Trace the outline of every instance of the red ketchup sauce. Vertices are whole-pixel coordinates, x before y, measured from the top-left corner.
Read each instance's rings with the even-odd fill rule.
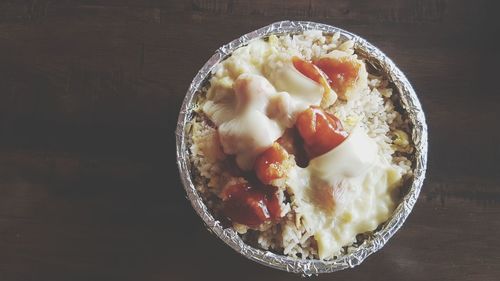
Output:
[[[297,57],[293,57],[292,62],[295,68],[305,76],[322,85],[327,91],[330,86],[336,92],[339,97],[345,98],[346,90],[354,84],[357,78],[359,72],[360,64],[346,58],[335,58],[329,57],[321,58],[312,62],[312,63],[301,59]]]
[[[313,64],[315,65],[325,73],[329,79],[329,83],[332,89],[337,93],[339,97],[344,98],[347,89],[353,85],[356,81],[359,72],[360,64],[354,62],[348,59],[344,58],[332,58],[326,57],[314,61]]]
[[[317,66],[310,62],[301,59],[301,58],[295,56],[293,57],[292,58],[292,62],[295,68],[305,76],[316,82],[320,84],[324,87],[326,93],[330,88],[328,84],[331,82],[322,74],[322,72]]]
[[[318,107],[311,107],[301,113],[300,113],[297,119],[296,126],[301,136],[304,141],[305,149],[309,157],[312,158],[319,156],[329,151],[339,145],[347,138],[348,134],[344,129],[339,119]]]
[[[257,178],[264,184],[271,184],[272,181],[281,178],[285,176],[285,168],[283,167],[283,163],[289,156],[288,152],[278,143],[276,141],[273,145],[258,156],[255,162],[254,168]]]
[[[271,186],[252,185],[248,183],[238,183],[227,187],[223,192],[223,213],[231,222],[245,225],[251,227],[257,227],[263,223],[269,221],[273,221],[274,222],[279,220],[281,211],[280,207],[280,203],[276,194],[276,189]]]

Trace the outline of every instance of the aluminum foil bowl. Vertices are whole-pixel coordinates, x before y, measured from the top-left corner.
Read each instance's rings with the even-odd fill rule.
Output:
[[[218,49],[214,55],[209,59],[193,79],[185,97],[179,115],[176,133],[177,149],[177,159],[181,178],[189,200],[198,214],[202,218],[208,229],[236,251],[252,260],[273,268],[305,275],[334,272],[359,265],[363,260],[384,246],[387,242],[403,224],[415,204],[419,194],[425,177],[427,154],[427,127],[421,105],[411,85],[405,76],[385,54],[361,37],[341,29],[329,25],[311,22],[299,21],[284,21],[274,23],[244,35]],[[337,259],[328,261],[318,260],[298,259],[255,248],[245,243],[232,228],[224,229],[220,222],[215,219],[198,193],[193,183],[189,155],[187,135],[185,131],[186,125],[193,117],[192,113],[194,97],[208,79],[213,68],[238,48],[245,45],[251,40],[268,36],[272,34],[291,34],[300,33],[306,30],[321,30],[325,33],[332,34],[338,31],[343,39],[349,39],[355,41],[355,52],[366,58],[369,63],[386,75],[393,84],[400,96],[401,105],[407,113],[412,126],[412,137],[415,148],[413,178],[409,183],[407,192],[389,220],[385,223],[381,229],[352,252]]]

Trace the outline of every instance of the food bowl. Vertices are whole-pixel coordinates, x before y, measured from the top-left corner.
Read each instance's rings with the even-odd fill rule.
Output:
[[[364,39],[347,31],[329,25],[311,22],[297,21],[283,21],[274,23],[244,35],[218,49],[214,55],[208,60],[194,78],[187,92],[179,114],[176,133],[177,149],[177,159],[181,178],[189,200],[195,210],[202,219],[208,229],[236,251],[252,260],[270,267],[286,271],[308,275],[338,271],[358,265],[367,257],[382,248],[398,229],[402,226],[412,209],[418,197],[425,177],[427,154],[427,128],[423,111],[415,92],[405,76],[387,56]],[[214,217],[197,190],[193,180],[193,168],[189,156],[187,129],[189,123],[193,117],[195,98],[210,77],[215,66],[229,56],[235,50],[258,38],[265,38],[274,34],[296,34],[309,30],[320,30],[325,34],[339,33],[342,39],[354,41],[354,48],[356,53],[364,58],[369,64],[387,77],[399,98],[399,104],[409,120],[414,148],[412,171],[414,175],[404,185],[404,195],[391,216],[372,236],[347,254],[331,260],[309,259],[301,259],[282,255],[250,246],[242,240],[236,231],[231,227],[224,227],[222,223]]]

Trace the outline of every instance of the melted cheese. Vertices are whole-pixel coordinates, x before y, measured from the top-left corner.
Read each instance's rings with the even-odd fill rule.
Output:
[[[309,166],[320,178],[332,184],[338,178],[349,178],[359,176],[366,172],[373,164],[377,155],[377,146],[374,141],[370,139],[360,127],[356,127],[351,133],[347,139],[334,149],[322,155],[311,160]]]
[[[292,194],[297,213],[302,219],[304,226],[309,232],[313,233],[318,246],[318,254],[321,259],[329,259],[340,253],[341,248],[354,242],[357,234],[372,231],[380,224],[387,220],[395,207],[391,196],[392,190],[401,180],[401,172],[396,168],[379,157],[377,148],[371,139],[365,134],[361,128],[357,128],[352,133],[341,145],[329,152],[312,160],[307,168],[294,168],[290,173],[287,183]]]
[[[264,69],[270,82],[275,86],[277,90],[287,92],[295,99],[301,102],[304,106],[308,104],[311,105],[319,105],[322,99],[324,90],[323,86],[300,73],[293,65],[292,60],[281,61],[279,60],[274,62],[270,62]],[[297,109],[303,111],[309,108],[307,107]]]
[[[297,115],[304,110],[313,105],[319,105],[323,95],[323,87],[319,84],[303,75],[294,68],[289,55],[283,55],[278,52],[269,44],[261,39],[237,50],[215,70],[207,96],[207,100],[204,104],[202,110],[218,128],[220,141],[225,153],[235,155],[238,166],[244,170],[251,170],[256,156],[272,145],[283,133],[285,129],[293,126]]]

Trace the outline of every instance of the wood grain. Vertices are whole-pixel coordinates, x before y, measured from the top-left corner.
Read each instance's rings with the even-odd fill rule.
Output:
[[[300,280],[299,276],[284,273],[255,264],[238,255],[207,232],[185,198],[176,167],[174,129],[179,108],[192,77],[219,46],[245,33],[275,21],[287,19],[316,21],[334,25],[361,35],[387,53],[407,75],[417,91],[428,119],[430,140],[428,174],[420,199],[405,225],[382,251],[370,257],[356,269],[320,276],[322,280],[498,280],[500,273],[500,243],[496,236],[500,231],[500,135],[498,128],[500,97],[493,75],[497,73],[498,43],[491,39],[500,27],[494,1],[432,0],[335,1],[319,0],[266,1],[216,0],[169,1],[119,1],[7,0],[0,3],[0,280],[215,280]]]

